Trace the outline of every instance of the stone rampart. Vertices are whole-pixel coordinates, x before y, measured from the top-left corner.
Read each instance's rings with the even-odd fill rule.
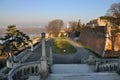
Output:
[[[84,28],[81,32],[80,37],[80,41],[86,46],[90,49],[97,53],[101,56],[106,57],[115,57],[119,56],[120,52],[120,34],[119,32],[114,35],[114,42],[112,42],[113,36],[110,32],[111,32],[112,28],[108,27],[108,31],[107,28],[104,26],[99,27],[101,26],[93,28],[88,27]],[[116,30],[118,30],[117,28]],[[113,48],[114,46],[114,50]]]
[[[115,39],[115,43],[114,50],[116,51],[120,51],[120,33],[117,33]]]
[[[80,36],[80,41],[86,46],[90,49],[94,51],[100,55],[102,55],[103,51],[104,51],[105,43],[105,37],[104,33],[94,31],[94,30],[90,28],[86,28],[82,30]]]

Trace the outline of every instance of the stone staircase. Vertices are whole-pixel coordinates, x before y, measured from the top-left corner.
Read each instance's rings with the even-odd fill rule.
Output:
[[[119,80],[120,79],[120,75],[119,77],[116,73],[97,73],[92,70],[91,67],[86,64],[54,64],[51,69],[52,71],[52,72],[47,79],[48,80]]]
[[[55,64],[51,67],[52,73],[51,72],[46,80],[120,80],[120,76],[119,75],[115,73],[110,73],[106,72],[102,73],[104,72],[94,72],[92,68],[94,67],[91,68],[89,65],[85,64]],[[40,76],[29,76],[29,79],[27,80],[40,80]]]
[[[61,74],[70,73],[74,73],[72,74],[77,73],[86,73],[93,72],[91,68],[91,67],[86,64],[54,64],[51,68],[52,73],[57,74]]]

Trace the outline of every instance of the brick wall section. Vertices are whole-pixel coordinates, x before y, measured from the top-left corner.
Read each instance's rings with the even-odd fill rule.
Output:
[[[96,29],[89,28],[85,28],[81,31],[80,36],[80,41],[86,46],[90,49],[94,51],[100,55],[102,56],[103,50],[104,52],[105,42],[105,37],[104,33],[96,31],[94,30]]]

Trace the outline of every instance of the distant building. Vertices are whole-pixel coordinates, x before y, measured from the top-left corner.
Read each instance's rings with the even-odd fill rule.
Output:
[[[110,16],[102,16],[97,19],[94,19],[90,21],[90,22],[86,24],[87,27],[91,27],[100,26],[104,26],[108,25],[109,26],[113,26],[114,24],[114,22],[115,18]]]
[[[67,35],[67,34],[64,28],[62,29],[61,29],[58,35],[58,37],[66,37]]]
[[[91,20],[88,24],[87,22],[86,26],[98,26],[98,22],[96,21],[99,19],[95,19]]]

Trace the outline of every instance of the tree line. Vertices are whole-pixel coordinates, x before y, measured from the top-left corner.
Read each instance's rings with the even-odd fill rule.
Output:
[[[64,21],[60,19],[57,19],[50,21],[46,27],[46,29],[50,36],[51,34],[55,36],[53,37],[57,37],[61,30],[63,30],[67,32],[67,33],[71,33],[71,35],[75,35],[73,36],[80,34],[77,32],[80,32],[80,29],[81,31],[84,26],[84,24],[81,24],[80,20],[76,21],[69,21],[67,26],[65,26]],[[68,25],[69,25],[69,26],[68,27]]]

